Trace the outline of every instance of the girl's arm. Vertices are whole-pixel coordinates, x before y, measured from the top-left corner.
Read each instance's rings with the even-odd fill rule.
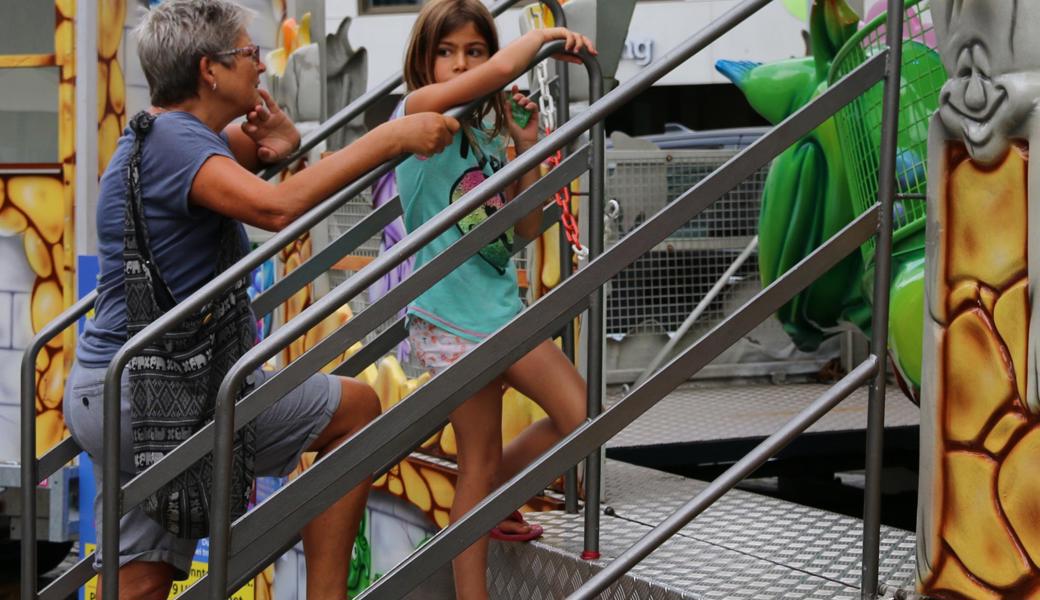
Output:
[[[518,86],[513,85],[511,99],[531,114],[525,127],[521,128],[514,118],[511,109],[507,120],[507,125],[518,155],[530,149],[538,140],[539,117],[537,104],[519,92]],[[533,240],[539,236],[542,219],[542,207],[538,206],[529,213],[517,221],[514,227],[514,233],[527,240]],[[526,172],[505,190],[506,200],[510,201],[534,183],[540,176],[540,170],[538,166]]]
[[[546,43],[557,40],[565,40],[565,50],[576,53],[585,48],[592,54],[597,54],[590,40],[583,35],[559,27],[546,29],[534,29],[528,32],[492,56],[484,63],[448,81],[425,86],[408,94],[405,109],[406,114],[430,111],[443,112],[455,107],[486,96],[501,89],[527,70],[540,48]],[[581,62],[575,57],[561,54],[558,58],[572,62]]]
[[[189,195],[190,202],[247,224],[271,231],[279,231],[316,204],[375,167],[403,153],[429,155],[439,152],[449,145],[460,124],[454,118],[432,113],[423,113],[402,118],[380,125],[355,142],[303,171],[277,184],[264,181],[235,161],[217,154],[205,161],[195,176]]]

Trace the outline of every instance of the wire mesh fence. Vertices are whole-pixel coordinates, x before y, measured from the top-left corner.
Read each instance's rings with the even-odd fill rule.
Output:
[[[767,168],[762,168],[734,189],[720,198],[695,218],[679,227],[675,233],[612,279],[606,302],[607,334],[614,337],[675,332],[757,233],[761,199]],[[607,223],[607,246],[611,246],[692,186],[706,177],[737,152],[732,150],[629,151],[620,150],[608,152],[606,191],[609,199],[617,203],[616,217]],[[757,284],[757,260],[753,255],[730,279],[722,291],[701,315],[700,322],[713,324],[725,317],[726,306],[738,283]]]
[[[924,229],[926,206],[928,125],[932,115],[937,108],[939,92],[947,77],[937,51],[929,0],[910,0],[905,8],[904,23],[903,57],[896,167],[897,196],[893,210],[894,244]],[[855,210],[861,214],[876,202],[882,113],[883,85],[879,83],[837,113],[836,120],[841,141],[847,151],[843,153]],[[888,46],[885,28],[886,15],[882,14],[862,28],[841,50],[833,63],[828,80],[833,83]],[[875,240],[871,238],[862,248],[864,259],[868,264],[873,260]]]

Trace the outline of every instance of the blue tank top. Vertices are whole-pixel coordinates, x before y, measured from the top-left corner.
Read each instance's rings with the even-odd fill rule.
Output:
[[[189,192],[197,172],[209,157],[219,155],[234,159],[225,137],[215,132],[188,112],[160,113],[143,145],[140,169],[144,210],[155,262],[177,301],[182,300],[213,278],[223,216],[189,202]],[[77,345],[76,358],[87,368],[104,368],[127,339],[125,291],[123,283],[123,238],[126,191],[126,167],[134,135],[127,127],[118,143],[117,148],[100,181],[96,217],[99,266],[98,292],[93,318],[88,320]],[[243,244],[247,244],[244,228],[240,227]]]

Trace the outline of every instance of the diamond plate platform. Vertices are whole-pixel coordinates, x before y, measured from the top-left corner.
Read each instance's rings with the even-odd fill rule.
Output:
[[[612,600],[730,599],[773,598],[791,600],[858,599],[862,522],[856,519],[739,490],[729,493],[600,596]],[[601,560],[589,562],[578,559],[583,543],[583,516],[554,512],[527,514],[529,520],[544,525],[546,532],[542,539],[530,544],[492,543],[489,582],[493,598],[563,598],[703,488],[705,483],[615,461],[607,461],[605,503],[614,513],[601,518]],[[883,528],[880,578],[888,597],[914,587],[914,534],[893,528]]]
[[[690,443],[731,439],[763,438],[771,434],[829,388],[822,384],[741,385],[709,386],[688,382],[679,387],[607,443],[607,448]],[[806,433],[864,431],[867,423],[867,387],[856,391],[811,427]],[[886,427],[916,427],[919,423],[918,409],[895,387],[888,389],[886,395]],[[610,387],[605,404],[612,405],[623,397],[622,387]]]

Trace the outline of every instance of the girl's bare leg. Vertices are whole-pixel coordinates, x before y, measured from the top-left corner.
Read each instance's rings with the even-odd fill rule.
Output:
[[[501,423],[501,381],[496,379],[453,411],[450,418],[457,440],[457,461],[459,472],[450,518],[453,523],[480,502],[492,491],[502,456]],[[486,577],[488,544],[488,536],[485,535],[455,558],[452,563],[457,600],[484,600],[488,598]]]

